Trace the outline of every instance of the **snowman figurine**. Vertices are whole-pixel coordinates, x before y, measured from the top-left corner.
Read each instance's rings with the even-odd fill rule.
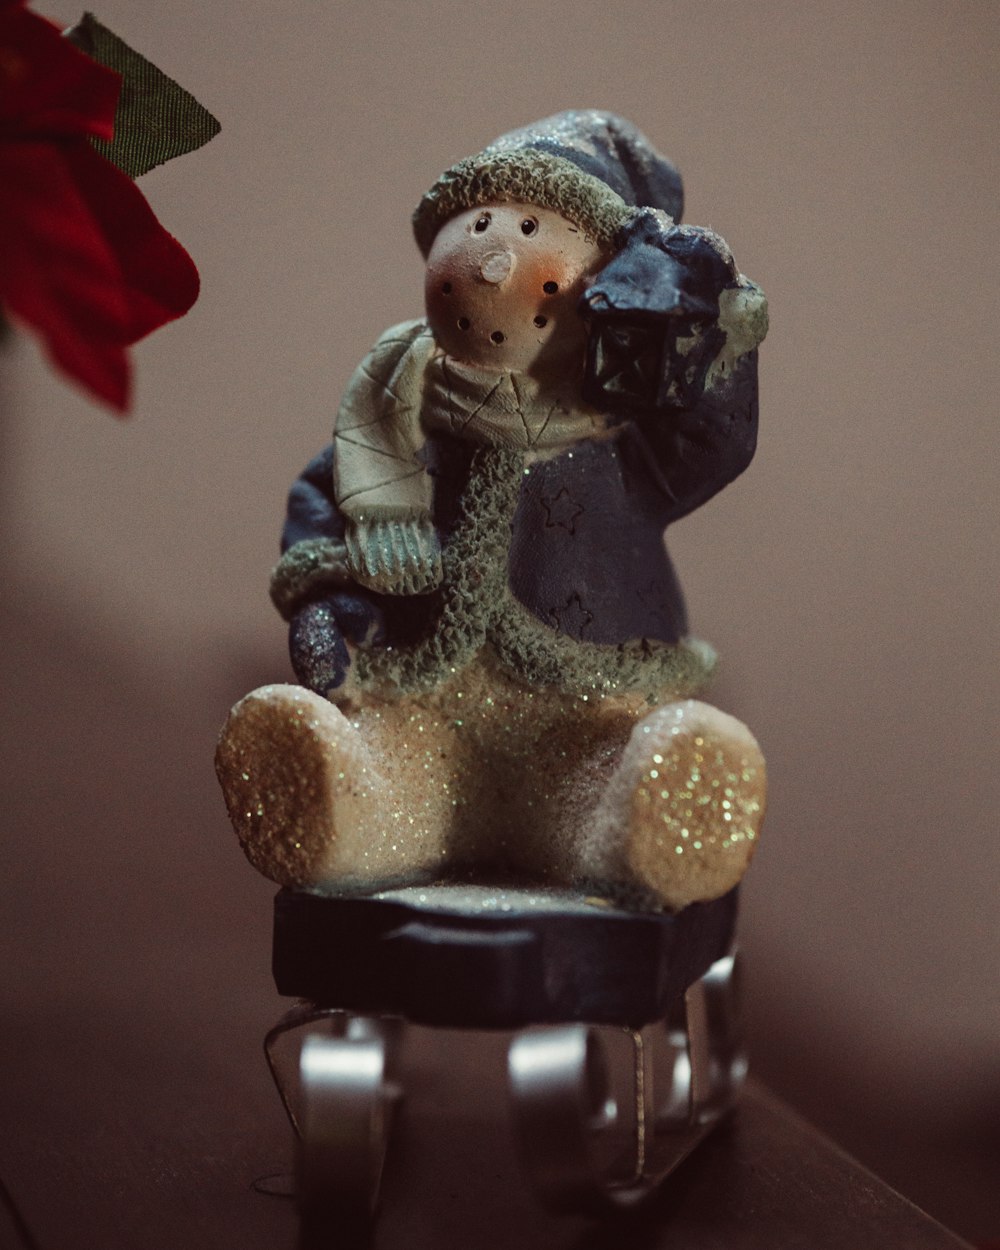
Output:
[[[756,845],[765,803],[765,764],[751,732],[735,718],[694,698],[712,674],[714,652],[689,634],[682,595],[664,544],[664,529],[730,483],[751,461],[757,434],[756,348],[767,330],[765,297],[737,271],[726,243],[711,231],[678,225],[683,201],[679,174],[632,125],[610,113],[572,110],[508,134],[443,174],[422,198],[412,222],[426,261],[425,316],[387,329],[359,366],[338,409],[332,441],[292,486],[271,598],[290,626],[291,659],[299,683],[258,688],[234,706],[219,742],[217,767],[232,822],[250,862],[281,885],[348,893],[445,880],[571,887],[633,907],[671,911],[722,895],[739,883]]]

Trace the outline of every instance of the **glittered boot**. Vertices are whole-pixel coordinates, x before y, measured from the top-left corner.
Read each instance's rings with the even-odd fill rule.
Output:
[[[716,899],[739,882],[755,849],[765,807],[766,771],[760,748],[747,727],[733,717],[697,700],[665,704],[636,724],[620,762],[596,810],[592,830],[581,849],[581,873],[595,880],[630,883],[650,892],[668,907],[676,910],[692,902]]]
[[[385,846],[388,812],[400,813],[395,789],[375,763],[374,754],[353,722],[327,700],[299,686],[280,684],[254,690],[233,708],[224,727],[216,753],[216,768],[232,823],[250,863],[271,880],[290,886],[370,887],[402,875],[415,876],[441,854],[433,836],[392,837],[392,846]]]

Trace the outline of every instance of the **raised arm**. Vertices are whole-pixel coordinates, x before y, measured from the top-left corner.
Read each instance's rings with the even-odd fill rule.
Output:
[[[711,230],[675,225],[664,213],[648,209],[638,211],[621,234],[619,252],[585,294],[581,310],[591,323],[585,394],[591,403],[627,421],[623,437],[632,457],[638,457],[661,491],[663,524],[670,523],[703,503],[747,468],[755,452],[757,425],[757,347],[767,331],[767,303],[759,288],[738,272],[727,244]]]

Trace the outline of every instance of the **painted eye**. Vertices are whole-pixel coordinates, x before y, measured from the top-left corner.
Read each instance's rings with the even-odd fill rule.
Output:
[[[536,219],[529,217],[522,220],[520,227],[522,234],[529,236],[533,235],[538,230],[538,223]]]
[[[484,213],[477,219],[474,225],[474,231],[477,233],[482,233],[486,231],[490,224],[491,218],[488,213]]]
[[[545,327],[547,323],[547,317],[539,315],[533,318],[533,322],[534,326],[540,329]]]
[[[543,285],[543,291],[547,294],[554,294],[558,292],[558,283],[550,280],[545,282]]]
[[[453,288],[451,283],[446,281],[442,284],[441,289],[442,293],[446,295],[450,294]]]

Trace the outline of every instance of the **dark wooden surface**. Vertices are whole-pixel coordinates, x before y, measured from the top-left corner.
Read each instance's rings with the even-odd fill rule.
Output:
[[[522,1184],[499,1089],[504,1037],[411,1032],[407,1101],[398,1119],[385,1182],[383,1209],[374,1244],[377,1250],[480,1246],[494,1250],[542,1248],[682,1247],[686,1250],[843,1250],[883,1247],[917,1250],[956,1250],[964,1244],[866,1172],[761,1088],[751,1087],[737,1116],[699,1148],[640,1217],[605,1225],[549,1217],[537,1210]],[[215,1250],[295,1247],[295,1210],[288,1200],[254,1192],[253,1180],[270,1176],[279,1190],[290,1166],[290,1142],[262,1067],[255,1064],[256,1079],[240,1087],[254,1039],[228,1039],[222,1027],[205,1032],[216,1043],[200,1056],[180,1056],[154,1044],[118,1063],[76,1062],[72,1028],[36,1050],[27,1065],[34,1089],[46,1089],[45,1105],[22,1106],[23,1121],[9,1125],[2,1151],[4,1173],[19,1219],[0,1220],[5,1246],[51,1250],[211,1247]]]
[[[253,1180],[290,1169],[291,1138],[259,1052],[263,1034],[284,1010],[269,977],[272,887],[247,868],[233,842],[208,765],[221,712],[255,675],[230,672],[224,654],[206,658],[219,683],[165,690],[147,680],[138,651],[133,666],[101,653],[97,634],[83,639],[67,609],[39,620],[8,605],[0,663],[7,727],[0,763],[5,800],[4,901],[0,916],[3,1005],[0,1021],[0,1181],[0,1246],[46,1250],[279,1250],[296,1245],[296,1220],[290,1202],[254,1192]],[[686,1250],[865,1250],[876,1247],[936,1250],[963,1244],[863,1171],[761,1090],[752,1089],[736,1119],[687,1161],[642,1219],[613,1228],[550,1220],[534,1208],[520,1180],[503,1105],[503,1036],[413,1031],[408,1039],[407,1097],[388,1169],[376,1248],[471,1247],[682,1248]],[[41,778],[33,764],[41,752],[49,763]]]

